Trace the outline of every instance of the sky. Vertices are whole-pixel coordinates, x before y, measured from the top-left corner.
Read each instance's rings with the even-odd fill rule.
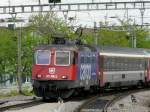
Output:
[[[74,17],[75,19],[74,21],[69,24],[72,24],[74,26],[79,26],[79,25],[83,27],[93,27],[95,21],[97,24],[98,27],[100,21],[106,21],[110,23],[110,25],[118,22],[116,18],[111,18],[112,16],[116,16],[121,19],[126,18],[127,12],[128,11],[123,10],[119,11],[118,10],[114,11],[95,11],[73,12],[68,12],[67,16],[70,17]],[[39,0],[0,0],[0,6],[18,5],[22,5],[37,4]],[[134,1],[143,1],[141,0],[61,0],[62,3],[72,3],[89,2],[117,2],[115,1],[119,2]],[[136,23],[141,24],[141,19],[140,10],[130,10],[129,12],[128,10],[129,18],[133,19]],[[149,12],[150,10],[145,10],[144,15],[144,22],[147,23],[149,22],[150,18],[150,14]],[[29,14],[17,14],[18,19],[19,17],[27,19],[29,16]],[[59,12],[58,15],[59,17],[64,19],[64,16],[62,12]],[[4,18],[11,17],[10,15],[0,15],[0,18]],[[48,0],[41,0],[41,4],[45,4],[48,3]],[[150,1],[148,0],[143,0],[146,1]],[[70,22],[68,21],[67,21],[68,23]]]
[[[40,0],[0,0],[0,5],[9,5],[9,3],[10,1],[11,5],[16,5],[21,4],[19,5],[32,4],[38,4],[38,1]],[[144,1],[142,0],[61,0],[62,3],[73,3],[77,2],[75,3],[88,2],[125,2],[130,1],[128,2],[135,1]],[[45,4],[43,3],[48,3],[48,0],[41,0],[41,3]],[[148,0],[143,0],[146,1],[150,1]]]

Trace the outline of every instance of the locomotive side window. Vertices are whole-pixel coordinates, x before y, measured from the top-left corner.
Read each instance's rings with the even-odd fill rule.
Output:
[[[46,65],[50,64],[50,51],[46,50],[38,50],[36,53],[36,64],[42,65]]]
[[[85,57],[81,56],[80,61],[80,63],[84,63],[84,58]]]
[[[92,57],[88,56],[86,58],[86,63],[91,63],[91,58]]]
[[[96,56],[92,56],[92,63],[96,63]]]
[[[84,63],[88,63],[88,57],[86,56],[84,56]]]
[[[70,65],[70,52],[68,51],[56,51],[55,54],[55,65],[66,66]]]

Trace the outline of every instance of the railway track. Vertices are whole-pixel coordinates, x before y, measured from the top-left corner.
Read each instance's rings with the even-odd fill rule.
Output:
[[[110,108],[113,104],[129,95],[133,96],[133,100],[132,98],[133,102],[135,100],[133,95],[131,95],[138,92],[142,92],[145,91],[150,90],[150,89],[144,88],[145,89],[140,89],[128,90],[130,89],[124,90],[120,90],[120,92],[111,91],[108,93],[103,93],[105,94],[95,96],[89,99],[82,104],[79,108],[74,111],[75,112],[109,112]],[[119,105],[121,106],[124,104],[120,105],[122,104]]]
[[[68,111],[66,112],[70,112],[67,110],[74,110],[72,109],[77,107],[78,103],[80,104],[81,101],[82,103],[82,101],[90,98],[90,96],[81,97],[79,96],[75,96],[77,97],[72,97],[68,99],[63,100],[62,98],[62,102],[57,101],[57,99],[43,101],[42,99],[29,100],[25,100],[25,101],[23,99],[23,102],[24,102],[26,103],[12,104],[6,105],[11,102],[8,101],[1,102],[0,108],[0,112],[10,111],[14,111],[12,112],[17,111],[27,109],[30,107],[39,106],[42,104],[42,105],[49,104],[49,105],[53,104],[55,105],[56,103],[57,107],[56,105],[57,109],[55,110],[61,110],[63,109]],[[17,100],[17,101],[21,102],[20,101],[22,102],[21,100]],[[10,101],[12,102],[14,101]],[[15,100],[14,102],[16,102]]]
[[[34,99],[30,98],[32,99],[27,99],[23,100],[22,98],[22,100],[18,99],[19,100],[4,101],[0,102],[0,112],[10,111],[14,111],[12,112],[17,111],[27,109],[30,107],[40,106],[41,104],[43,105],[47,104],[52,105],[50,104],[56,105],[54,104],[58,105],[58,109],[60,105],[60,109],[70,110],[68,108],[72,107],[71,108],[72,110],[73,105],[75,108],[74,104],[77,105],[78,105],[78,101],[79,103],[82,102],[84,100],[89,99],[90,96],[81,97],[79,96],[75,96],[77,97],[72,97],[68,99],[63,100],[62,98],[63,103],[59,103],[59,101],[57,101],[57,99],[48,100],[44,101],[43,100],[38,98]]]
[[[16,110],[30,107],[44,103],[44,101],[43,103],[41,99],[32,99],[32,100],[18,101],[14,101],[15,102],[16,102],[17,103],[12,103],[14,102],[12,101],[10,102],[5,102],[1,105],[0,106],[0,112],[3,112],[7,110]],[[17,102],[19,102],[18,104]]]
[[[128,89],[124,90],[120,90],[120,92],[112,91],[108,91],[103,94],[90,96],[86,97],[80,97],[68,99],[64,101],[65,107],[66,105],[65,110],[69,110],[68,108],[72,107],[70,103],[68,102],[79,102],[83,101],[84,102],[80,104],[79,108],[74,111],[75,112],[109,112],[110,108],[114,103],[121,99],[122,99],[127,96],[138,92],[150,90],[146,88],[142,89],[130,90]],[[10,110],[18,110],[31,107],[34,106],[46,103],[41,101],[43,100],[39,99],[35,99],[37,100],[30,100],[24,103],[17,104],[11,105],[0,107],[0,112],[3,112],[7,110],[7,111]],[[75,104],[73,103],[72,103],[73,105]],[[69,103],[70,105],[70,106],[68,105]],[[70,111],[66,111],[68,112]]]

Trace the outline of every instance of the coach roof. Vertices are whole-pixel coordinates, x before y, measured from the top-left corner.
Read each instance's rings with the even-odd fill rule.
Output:
[[[150,57],[150,50],[149,49],[137,48],[130,48],[116,47],[104,46],[99,47],[97,48],[100,53],[100,55],[105,55],[114,56],[129,57]]]

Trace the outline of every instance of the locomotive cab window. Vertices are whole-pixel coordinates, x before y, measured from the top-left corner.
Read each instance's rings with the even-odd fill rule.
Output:
[[[68,51],[56,51],[55,54],[55,65],[63,66],[67,66],[70,65],[70,52]]]
[[[50,64],[50,51],[46,50],[38,50],[36,53],[36,64],[41,65],[46,65]]]

